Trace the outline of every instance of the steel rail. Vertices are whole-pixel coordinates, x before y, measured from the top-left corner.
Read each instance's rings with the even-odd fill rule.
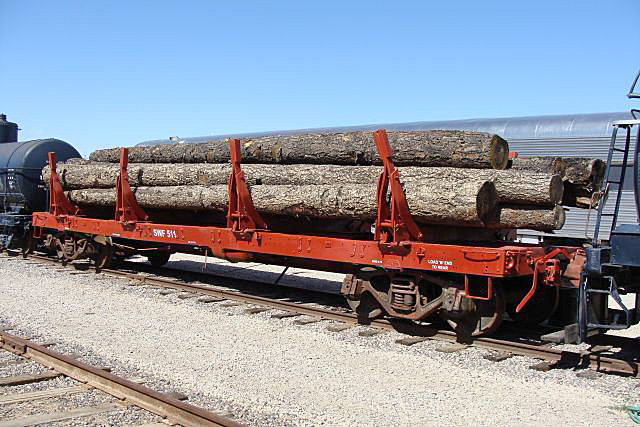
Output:
[[[296,313],[352,324],[359,324],[419,337],[450,342],[460,342],[482,348],[545,360],[557,367],[591,368],[597,371],[627,375],[636,377],[640,376],[640,364],[636,361],[604,356],[587,351],[581,352],[562,350],[520,342],[487,337],[459,337],[454,331],[439,329],[425,325],[404,321],[400,319],[384,319],[368,320],[359,318],[353,312],[343,312],[264,297],[251,295],[235,291],[185,283],[161,277],[145,276],[113,269],[103,269],[99,272],[112,276],[138,281],[145,284],[233,300]],[[36,255],[27,255],[31,258],[57,264],[58,260]],[[187,274],[194,272],[183,271]]]
[[[28,358],[65,375],[92,386],[120,399],[125,399],[134,405],[166,418],[176,423],[186,426],[215,426],[236,427],[243,426],[240,423],[187,403],[178,400],[139,384],[117,376],[111,373],[92,366],[22,338],[0,331],[0,347],[11,352]]]

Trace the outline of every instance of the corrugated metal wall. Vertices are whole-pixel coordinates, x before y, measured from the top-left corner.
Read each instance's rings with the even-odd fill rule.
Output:
[[[553,155],[567,157],[589,157],[600,158],[606,161],[608,153],[608,149],[611,139],[611,135],[604,137],[562,138],[515,139],[508,140],[510,150],[518,152],[519,156],[525,157],[538,156],[546,156]],[[622,159],[621,153],[616,152],[614,155],[613,163],[620,163]],[[617,143],[619,148],[623,147],[624,137],[618,136]]]
[[[575,238],[580,239],[585,238],[585,230],[589,239],[593,237],[597,214],[597,209],[590,210],[577,208],[566,208],[566,219],[564,227],[554,233],[544,233],[532,230],[518,230],[518,235],[522,237],[531,236],[542,236]],[[618,219],[618,224],[636,224],[638,220],[636,211],[635,200],[633,192],[623,191],[622,196]],[[608,240],[612,217],[603,217],[601,225],[600,236],[601,239]],[[615,192],[611,192],[609,196],[609,201],[603,212],[612,214],[615,202]]]

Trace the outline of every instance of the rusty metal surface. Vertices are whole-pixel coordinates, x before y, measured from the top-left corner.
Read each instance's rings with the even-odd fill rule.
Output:
[[[84,363],[70,357],[24,339],[4,332],[0,332],[0,347],[17,354],[22,355],[51,368],[65,375],[90,385],[118,398],[127,400],[137,406],[185,426],[225,426],[232,427],[241,426],[242,424],[173,398],[136,383],[130,381]]]
[[[444,341],[460,342],[461,338],[453,331],[438,329],[432,326],[399,319],[362,320],[353,313],[336,311],[325,308],[298,304],[291,302],[222,289],[214,289],[204,286],[184,283],[166,278],[145,276],[123,271],[104,269],[101,273],[137,281],[155,286],[198,293],[272,308],[351,324],[364,324],[381,329],[398,332],[412,336]],[[485,337],[470,337],[465,343],[478,347],[501,351],[550,361],[558,367],[589,368],[600,371],[640,377],[640,365],[637,360],[628,360],[604,356],[591,352],[583,352],[567,351],[510,340]],[[56,263],[56,260],[31,254],[30,258]]]

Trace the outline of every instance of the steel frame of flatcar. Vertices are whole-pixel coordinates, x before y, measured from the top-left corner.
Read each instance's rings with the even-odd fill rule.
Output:
[[[321,267],[332,263],[343,266],[357,275],[359,271],[376,271],[385,274],[414,274],[439,283],[455,276],[461,287],[453,297],[460,305],[460,300],[483,302],[493,299],[492,287],[494,279],[521,278],[525,286],[530,288],[518,306],[518,312],[535,293],[538,285],[562,286],[568,284],[567,272],[581,268],[583,257],[579,248],[551,248],[543,246],[518,246],[514,245],[478,246],[459,244],[437,244],[424,242],[422,232],[410,215],[397,170],[391,158],[392,153],[385,130],[374,131],[374,140],[384,166],[378,182],[378,212],[373,240],[364,240],[280,233],[269,230],[253,205],[240,165],[240,140],[229,140],[232,170],[229,180],[229,203],[226,227],[159,224],[148,221],[148,216],[139,206],[129,185],[127,170],[129,150],[121,148],[120,171],[116,184],[116,200],[115,219],[109,220],[86,217],[66,197],[56,170],[55,154],[50,152],[50,211],[33,213],[34,237],[39,238],[52,231],[61,235],[75,234],[98,237],[102,244],[108,239],[125,239],[146,244],[151,243],[170,250],[181,247],[199,248],[214,256],[232,261],[250,261],[256,257],[295,261],[311,261]],[[377,301],[393,316],[418,320],[433,312],[432,308],[405,310],[389,301]],[[364,289],[351,280],[343,283],[343,295],[356,299]]]

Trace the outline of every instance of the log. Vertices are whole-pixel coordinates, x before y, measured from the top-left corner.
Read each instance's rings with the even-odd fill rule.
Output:
[[[563,182],[560,175],[554,175],[546,173],[539,173],[527,171],[495,171],[494,176],[494,181],[497,190],[500,203],[507,204],[524,204],[546,206],[553,206],[561,202],[564,190]]]
[[[301,216],[311,218],[354,218],[372,220],[377,216],[376,186],[350,184],[346,185],[310,185],[302,186],[280,185],[258,185],[250,187],[253,202],[259,212],[280,215]],[[479,179],[474,179],[443,185],[441,181],[427,180],[415,181],[405,186],[408,205],[416,221],[425,224],[439,224],[481,226],[494,217],[497,201],[495,187],[492,182]],[[139,203],[143,208],[156,209],[226,211],[228,187],[224,185],[208,186],[138,187],[133,190]],[[71,201],[79,205],[110,207],[115,206],[115,189],[84,189],[67,191]]]
[[[551,156],[539,156],[537,157],[517,157],[509,162],[511,169],[518,170],[545,173],[556,175],[556,174],[564,177],[566,169],[566,165],[563,158]]]
[[[560,176],[526,171],[507,171],[483,169],[470,169],[439,167],[426,168],[418,167],[399,168],[401,182],[408,183],[425,179],[439,180],[444,183],[475,178],[494,181],[500,203],[554,206],[562,200],[563,184]],[[299,165],[281,165],[250,164],[242,166],[248,185],[323,185],[328,183],[345,184],[369,184],[374,188],[382,168],[375,166]],[[150,164],[132,163],[127,167],[131,186],[172,186],[215,185],[226,184],[231,171],[230,164]],[[109,188],[114,187],[119,168],[118,164],[93,162],[88,164],[58,164],[57,167],[64,189],[101,188]],[[48,183],[49,169],[46,165],[42,173]]]
[[[227,183],[231,170],[230,164],[152,164],[130,163],[127,169],[129,180],[131,186],[177,186],[200,185],[215,185]],[[88,163],[57,163],[57,171],[65,190],[92,188],[114,188],[119,171],[119,164],[88,161]],[[48,183],[50,170],[47,164],[43,169],[42,174],[44,181]],[[248,178],[246,182],[252,182]]]
[[[543,208],[535,206],[525,207],[521,206],[498,205],[497,216],[495,223],[491,225],[491,228],[498,228],[503,229],[507,228],[522,229],[529,229],[548,232],[561,229],[564,225],[565,221],[565,210],[560,206],[556,206],[552,208]]]
[[[589,208],[594,191],[598,191],[603,182],[606,169],[606,163],[599,159],[579,157],[532,157],[530,158],[517,158],[513,160],[512,169],[518,170],[541,171],[552,171],[561,175],[564,182],[564,190],[562,198],[562,204],[566,206],[584,208]],[[593,207],[598,206],[595,202]]]
[[[149,209],[174,210],[202,210],[225,211],[228,205],[228,187],[223,185],[209,187],[195,186],[142,187],[134,187],[132,190],[140,206]],[[113,189],[94,189],[72,190],[66,193],[72,202],[81,206],[85,205],[89,206],[110,207],[115,206],[116,193]]]
[[[463,169],[459,168],[423,168],[412,167],[399,169],[401,182],[410,182],[414,179],[421,179],[427,177],[434,180],[439,178],[444,181],[468,179],[474,177],[493,181],[495,185],[499,202],[503,204],[516,204],[550,206],[554,206],[562,200],[564,187],[561,176],[528,171],[490,170]]]
[[[440,179],[434,179],[431,184],[422,180],[404,184],[405,192],[408,205],[412,216],[422,223],[473,226],[484,226],[495,213],[497,204],[497,193],[493,182],[484,180],[450,181],[444,185]]]
[[[606,168],[606,163],[599,159],[576,157],[567,157],[563,159],[566,165],[566,169],[564,177],[565,180],[572,184],[583,185],[593,189],[598,189],[603,181]]]
[[[394,153],[393,158],[397,166],[440,166],[505,169],[508,164],[508,142],[496,135],[484,132],[449,131],[438,131],[388,132],[389,140]],[[243,140],[241,147],[242,163],[367,165],[378,165],[382,164],[374,144],[372,132],[351,132],[347,133],[323,133],[267,136]],[[228,142],[214,141],[196,144],[164,144],[149,146],[133,147],[129,148],[129,162],[134,163],[225,163],[229,161],[229,153]],[[119,159],[119,148],[98,150],[91,153],[89,159],[95,161],[117,163]]]
[[[561,175],[564,180],[570,183],[575,184],[591,185],[597,187],[602,182],[606,168],[606,163],[600,159],[577,157],[562,157],[545,156],[541,157],[530,157],[516,158],[511,161],[511,169],[518,170],[524,170],[548,173]]]

